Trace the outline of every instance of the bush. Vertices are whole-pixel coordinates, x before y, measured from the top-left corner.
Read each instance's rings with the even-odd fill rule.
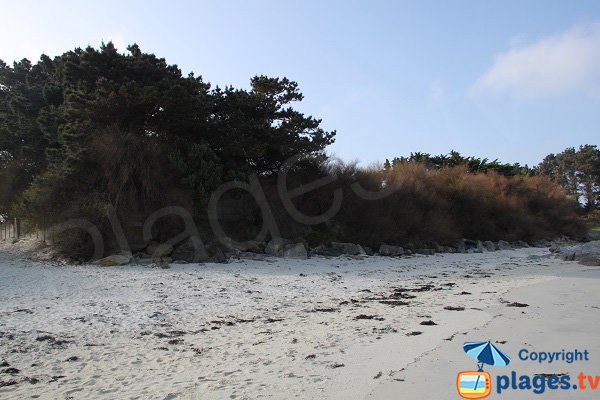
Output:
[[[484,240],[518,240],[531,241],[563,235],[578,237],[584,233],[583,226],[576,213],[576,205],[567,197],[562,189],[544,177],[504,176],[494,172],[476,174],[468,172],[467,167],[448,167],[429,171],[422,163],[402,163],[386,171],[380,168],[360,168],[355,165],[338,162],[324,166],[328,173],[337,175],[337,184],[318,190],[303,201],[312,204],[330,204],[333,189],[342,188],[344,197],[341,209],[329,224],[335,226],[336,240],[360,243],[377,248],[383,243],[422,246],[431,245],[433,241],[450,246],[463,237]],[[356,183],[365,190],[373,192],[388,189],[394,189],[381,199],[370,200],[356,193]]]

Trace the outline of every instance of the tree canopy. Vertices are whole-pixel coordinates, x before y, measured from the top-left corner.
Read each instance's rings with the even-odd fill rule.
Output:
[[[20,207],[28,212],[61,212],[75,203],[85,207],[112,204],[125,209],[159,205],[175,199],[185,187],[193,198],[187,200],[197,206],[223,180],[255,174],[270,175],[288,158],[295,154],[319,154],[334,141],[335,132],[326,132],[320,126],[321,120],[303,114],[293,108],[293,104],[304,99],[296,83],[285,78],[253,77],[250,90],[214,87],[193,74],[184,77],[179,68],[152,54],[145,53],[135,44],[129,46],[127,54],[119,53],[111,42],[98,48],[74,49],[52,59],[44,55],[34,64],[25,59],[10,66],[0,60],[0,181],[2,185],[1,210]]]

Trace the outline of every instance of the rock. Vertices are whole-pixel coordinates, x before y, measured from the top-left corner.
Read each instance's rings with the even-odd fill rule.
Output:
[[[362,246],[352,243],[348,243],[332,242],[330,246],[322,245],[316,247],[312,249],[311,253],[316,255],[336,257],[344,255],[356,256],[359,255],[366,255],[366,253]]]
[[[500,250],[507,250],[512,248],[509,242],[503,240],[499,240],[497,244],[497,249]]]
[[[596,230],[589,230],[587,235],[588,239],[593,240],[600,240],[600,231]]]
[[[221,248],[213,244],[210,244],[205,247],[206,249],[207,254],[208,258],[202,261],[205,261],[210,262],[223,263],[228,261],[228,257],[225,254]]]
[[[310,250],[311,251],[311,255],[328,256],[336,257],[341,255],[341,253],[337,251],[334,251],[332,248],[325,245],[320,245]]]
[[[308,254],[306,249],[303,243],[298,243],[294,244],[290,244],[286,245],[284,249],[283,256],[286,258],[295,258],[304,259],[308,258]]]
[[[478,240],[477,242],[476,240],[476,248],[473,250],[477,253],[483,253],[485,250],[485,248],[482,241]]]
[[[169,255],[173,250],[173,245],[172,245],[168,243],[161,243],[151,242],[151,244],[150,244],[146,247],[145,252],[153,256],[154,257],[161,257]]]
[[[555,252],[563,261],[578,261],[584,265],[595,266],[600,266],[600,241],[593,241],[579,245],[561,247]]]
[[[362,254],[364,255],[365,253],[361,246],[356,244],[350,243],[344,243],[332,242],[331,244],[331,248],[335,251],[337,251],[345,255],[358,255]]]
[[[204,261],[208,259],[208,256],[204,247],[200,239],[198,238],[195,239],[189,238],[181,244],[176,247],[171,254],[171,257],[176,260],[185,261],[189,263],[196,262]],[[196,245],[194,245],[194,241],[196,241]]]
[[[168,269],[170,268],[169,261],[170,260],[164,259],[159,259],[154,265],[159,268],[164,269]]]
[[[483,244],[484,248],[488,251],[495,251],[496,249],[496,248],[495,244],[491,241],[484,241]]]
[[[249,252],[243,251],[245,252],[239,252],[236,257],[240,259],[262,261],[266,260],[266,256],[267,255],[253,252]]]
[[[438,242],[434,241],[432,244],[431,248],[437,253],[443,253],[444,251],[444,246],[441,246]]]
[[[549,250],[551,253],[555,253],[559,252],[561,248],[560,243],[554,242],[550,245]]]
[[[435,254],[435,250],[431,249],[415,249],[415,251],[413,251],[417,254],[426,255],[433,255]]]
[[[370,247],[366,246],[362,246],[363,249],[366,255],[371,256],[375,255],[374,254],[374,250]]]
[[[129,255],[124,255],[118,254],[120,255],[111,255],[106,257],[99,260],[98,259],[98,264],[104,266],[120,266],[128,264],[131,260],[133,258]]]
[[[533,243],[534,247],[542,248],[545,247],[549,247],[551,244],[548,240],[544,239],[540,240],[539,240]]]
[[[457,243],[455,247],[456,247],[456,252],[459,253],[466,253],[467,251],[465,241],[465,239],[460,239]]]
[[[526,248],[530,247],[527,243],[521,240],[519,240],[515,242],[514,241],[513,246],[516,248]]]
[[[265,249],[265,253],[272,256],[280,257],[284,257],[284,252],[285,246],[291,244],[291,241],[286,239],[280,238],[274,238],[268,242]]]
[[[406,253],[403,247],[384,244],[382,244],[379,249],[379,254],[383,256],[400,256]]]
[[[228,252],[234,253],[241,252],[245,252],[264,253],[266,246],[264,242],[260,242],[255,240],[250,240],[242,242],[234,242],[232,238],[226,237],[220,240],[221,243]]]

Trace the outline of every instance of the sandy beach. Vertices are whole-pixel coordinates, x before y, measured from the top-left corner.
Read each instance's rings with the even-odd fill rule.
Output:
[[[582,369],[595,375],[600,369],[600,350],[595,332],[600,324],[599,268],[554,259],[545,247],[469,254],[443,254],[397,258],[385,257],[314,257],[305,261],[265,257],[255,260],[236,259],[226,264],[190,264],[161,269],[144,266],[104,267],[89,265],[76,266],[27,260],[4,246],[0,257],[0,398],[81,399],[87,398],[126,399],[381,399],[409,398],[458,399],[454,382],[458,371],[473,369],[476,363],[462,352],[463,341],[496,340],[515,359],[514,366],[520,373],[574,373]],[[559,350],[574,347],[589,349],[592,359],[584,364],[542,365],[515,360],[520,348]],[[524,398],[521,392],[507,392],[502,398]],[[564,398],[564,393],[545,393],[541,398]],[[591,391],[573,398],[596,398]]]

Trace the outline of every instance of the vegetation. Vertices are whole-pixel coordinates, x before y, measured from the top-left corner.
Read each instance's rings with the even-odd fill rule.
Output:
[[[582,199],[586,211],[591,212],[598,209],[600,205],[600,151],[596,145],[581,145],[578,150],[571,147],[558,154],[551,154],[545,157],[536,170],[540,174],[548,176],[555,182],[562,186],[570,196],[577,200]]]
[[[257,176],[285,236],[346,240],[369,244],[437,241],[449,244],[462,236],[483,239],[531,240],[563,234],[580,235],[582,230],[575,214],[576,202],[564,195],[583,195],[587,211],[598,206],[598,151],[593,145],[549,156],[536,169],[463,156],[455,151],[444,157],[417,153],[387,161],[382,168],[362,168],[329,160],[324,152],[337,133],[322,130],[320,120],[300,113],[292,106],[303,99],[296,83],[285,78],[253,77],[250,90],[214,87],[192,74],[184,77],[178,67],[143,51],[135,44],[128,47],[128,54],[120,54],[110,42],[98,48],[75,49],[52,59],[44,55],[34,64],[25,59],[10,66],[0,60],[0,213],[27,216],[46,225],[72,218],[84,218],[94,223],[107,238],[113,234],[106,212],[111,207],[122,218],[143,219],[161,207],[179,205],[190,210],[203,236],[210,236],[206,209],[212,192],[222,184],[233,180],[247,182],[250,176]],[[339,211],[325,223],[303,227],[284,210],[277,187],[277,174],[284,162],[296,154],[302,158],[291,170],[288,186],[292,188],[335,173],[337,181],[296,197],[293,205],[308,215],[322,215],[330,206],[334,190],[342,190],[343,202]],[[85,232],[69,232],[63,245],[69,253],[89,254],[90,244]],[[246,235],[262,223],[260,214],[238,220],[231,233]],[[157,240],[171,236],[180,221],[163,220],[155,234]],[[357,194],[356,185],[373,192],[389,189],[390,194],[371,201]],[[247,212],[257,214],[258,206]]]

